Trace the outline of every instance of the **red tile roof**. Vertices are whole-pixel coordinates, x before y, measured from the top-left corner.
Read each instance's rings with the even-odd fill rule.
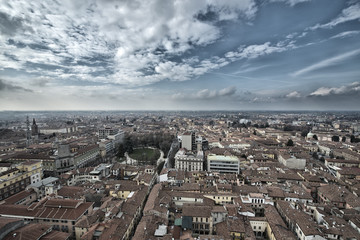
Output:
[[[55,219],[59,219],[76,220],[82,216],[85,212],[88,209],[94,204],[90,202],[83,202],[75,200],[59,199],[51,199],[43,203],[37,203],[38,207],[33,205],[29,207],[21,205],[2,205],[0,209],[0,216],[8,216],[31,217],[36,218]]]

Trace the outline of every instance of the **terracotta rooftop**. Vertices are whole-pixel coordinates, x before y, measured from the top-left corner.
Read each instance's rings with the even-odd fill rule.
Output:
[[[151,191],[148,197],[148,199],[143,211],[145,213],[149,211],[155,207],[155,203],[156,199],[158,199],[160,188],[161,190],[161,184],[159,183],[155,185]]]
[[[50,199],[43,205],[46,207],[52,207],[69,208],[75,208],[81,204],[83,202],[81,201],[70,199]]]
[[[59,190],[57,192],[59,196],[61,196],[69,198],[79,198],[85,194],[83,193],[87,190],[82,187],[76,186],[64,186]]]
[[[270,205],[266,207],[265,212],[265,216],[267,220],[276,239],[280,239],[295,240],[296,238],[294,234],[290,231],[289,230],[274,206]]]
[[[6,199],[5,200],[5,204],[15,204],[19,201],[26,198],[27,197],[35,193],[36,192],[32,189],[28,190],[24,190]],[[34,201],[37,199],[33,199]]]
[[[1,229],[7,225],[7,224],[19,221],[22,221],[22,219],[10,218],[0,217],[0,229]]]
[[[51,231],[52,227],[52,226],[47,225],[43,224],[28,224],[11,232],[7,235],[5,236],[4,240],[32,240],[39,239],[43,236],[47,234],[47,232]]]
[[[93,203],[89,202],[82,203],[81,201],[61,199],[53,199],[45,202],[45,204],[41,202],[35,203],[28,207],[21,205],[1,205],[0,210],[0,216],[12,216],[40,218],[53,219],[57,219],[76,220],[85,213],[85,211],[93,205]]]
[[[182,214],[183,216],[200,217],[210,217],[211,215],[212,207],[199,205],[188,204],[184,204],[182,210]]]
[[[54,231],[54,230],[52,231],[46,235],[41,238],[41,240],[65,240],[70,239],[71,234],[69,233],[58,231]]]
[[[342,186],[330,184],[330,185],[321,186],[318,188],[318,192],[324,195],[328,199],[332,202],[345,202],[345,197],[350,194],[349,190]]]

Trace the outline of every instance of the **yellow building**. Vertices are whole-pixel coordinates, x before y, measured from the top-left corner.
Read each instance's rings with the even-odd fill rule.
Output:
[[[30,161],[21,163],[14,168],[12,168],[4,172],[0,173],[0,201],[19,192],[25,190],[26,186],[39,181],[42,179],[42,166],[41,161]]]
[[[220,205],[227,204],[232,204],[234,198],[238,196],[234,195],[224,194],[207,194],[203,196],[207,198],[208,198],[216,202],[214,203]]]
[[[208,206],[197,205],[189,204],[185,204],[182,209],[183,220],[181,220],[186,222],[184,226],[189,225],[191,225],[192,230],[194,235],[195,234],[203,234],[208,235],[213,233],[213,219],[211,213],[212,207]]]
[[[116,181],[116,183],[112,185],[107,186],[108,189],[109,187],[109,196],[110,196],[121,199],[126,199],[130,196],[130,197],[137,191],[142,187],[135,182],[134,181],[120,180],[121,181]],[[132,195],[130,195],[131,194],[132,192]]]

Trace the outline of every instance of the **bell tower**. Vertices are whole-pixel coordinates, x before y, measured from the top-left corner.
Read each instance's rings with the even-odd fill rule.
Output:
[[[33,123],[31,128],[32,132],[32,135],[38,135],[39,134],[38,127],[36,123],[35,118],[33,118]]]

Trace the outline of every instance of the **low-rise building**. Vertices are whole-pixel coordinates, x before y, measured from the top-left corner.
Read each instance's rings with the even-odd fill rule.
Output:
[[[289,153],[281,152],[278,157],[278,161],[281,163],[285,166],[291,169],[305,169],[306,163],[306,159],[302,157],[296,157],[298,156],[287,154]]]
[[[38,182],[30,184],[30,185],[25,188],[28,190],[32,189],[36,192],[38,200],[39,199],[45,197],[43,196],[48,196],[52,194],[57,194],[57,190],[60,189],[59,179],[55,177],[47,177],[49,178],[45,178]]]
[[[75,154],[74,159],[74,163],[76,167],[76,168],[80,168],[85,167],[96,161],[100,155],[100,150],[99,146],[94,144],[83,148],[80,148]]]
[[[196,205],[190,204],[188,204],[183,206],[182,210],[183,222],[187,220],[192,228],[193,233],[198,234],[212,234],[213,230],[212,208],[211,206]]]
[[[95,203],[89,202],[84,202],[80,200],[60,199],[49,199],[45,198],[38,202],[34,203],[29,206],[19,205],[2,205],[0,208],[0,217],[20,218],[26,221],[37,223],[41,223],[47,225],[52,226],[54,230],[65,232],[67,232],[75,236],[75,224],[79,221],[81,217],[88,214],[92,212],[93,204]]]
[[[196,155],[194,153],[183,148],[176,153],[175,158],[175,168],[180,170],[189,171],[203,171],[204,157],[203,151],[198,151]]]
[[[207,170],[210,171],[222,173],[233,173],[238,174],[239,172],[239,158],[235,156],[227,156],[223,155],[209,154],[207,157]]]
[[[25,189],[29,185],[40,181],[42,177],[42,165],[40,161],[32,161],[30,162],[26,162],[19,164],[15,167],[1,173],[0,174],[0,200],[4,199],[17,193]]]
[[[328,185],[322,186],[318,188],[318,202],[324,204],[329,205],[327,204],[333,205],[341,209],[345,208],[346,206],[346,199],[349,195],[353,194],[343,186],[333,185],[332,184]]]

